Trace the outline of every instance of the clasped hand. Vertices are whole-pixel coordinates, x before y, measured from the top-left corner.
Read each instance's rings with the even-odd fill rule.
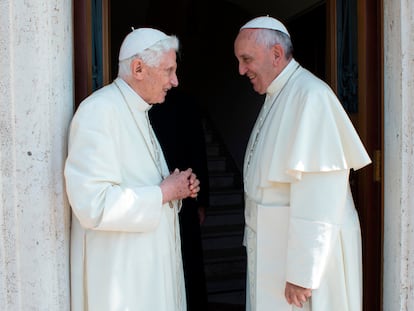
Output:
[[[168,201],[183,199],[189,197],[196,198],[200,189],[200,182],[197,178],[195,174],[193,173],[191,168],[184,171],[180,171],[176,169],[168,176],[161,182],[160,186],[163,196],[163,203],[170,202]]]

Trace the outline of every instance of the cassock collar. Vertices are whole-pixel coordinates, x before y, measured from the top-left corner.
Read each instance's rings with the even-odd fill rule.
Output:
[[[268,87],[266,91],[267,96],[270,97],[279,92],[296,69],[297,69],[299,65],[297,61],[296,60],[292,58],[292,59],[279,75],[274,79]]]
[[[115,81],[121,90],[122,93],[124,94],[125,98],[128,102],[128,103],[132,103],[133,107],[137,107],[139,111],[147,111],[151,109],[152,105],[150,105],[143,100],[142,97],[137,94],[123,79],[118,77]]]

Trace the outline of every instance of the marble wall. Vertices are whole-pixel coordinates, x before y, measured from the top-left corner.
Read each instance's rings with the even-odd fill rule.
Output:
[[[63,165],[66,154],[67,132],[69,122],[73,112],[73,67],[72,2],[68,0],[40,0],[34,1],[16,0],[12,1],[0,1],[0,166],[0,302],[1,310],[69,310],[69,245],[70,213],[64,190]]]
[[[384,134],[384,254],[383,283],[383,311],[403,311],[414,310],[414,168],[414,2],[410,0],[383,0],[384,10]]]

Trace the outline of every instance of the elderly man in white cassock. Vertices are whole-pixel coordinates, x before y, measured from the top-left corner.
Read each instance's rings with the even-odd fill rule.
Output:
[[[332,90],[323,82],[298,64],[292,56],[292,44],[286,27],[279,20],[266,16],[253,19],[241,27],[234,44],[235,54],[239,62],[239,73],[249,78],[255,91],[266,96],[265,101],[252,131],[245,155],[244,170],[245,204],[245,242],[248,258],[247,293],[247,310],[265,311],[270,310],[289,311],[298,309],[317,311],[362,311],[362,292],[361,241],[359,219],[355,209],[349,184],[350,169],[359,169],[371,163],[367,153],[346,113]]]
[[[81,103],[71,123],[68,155],[65,167],[65,174],[68,198],[72,208],[71,273],[71,311],[134,311],[138,310],[155,311],[186,311],[186,304],[181,255],[178,216],[181,199],[188,197],[196,197],[199,190],[199,181],[191,169],[170,172],[148,118],[148,112],[152,104],[162,103],[168,90],[178,85],[176,73],[176,54],[179,39],[152,28],[135,29],[125,37],[120,49],[118,78],[108,85],[95,92]]]

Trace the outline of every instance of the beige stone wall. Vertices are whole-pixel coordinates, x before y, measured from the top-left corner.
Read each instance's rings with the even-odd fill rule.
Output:
[[[414,310],[414,169],[414,2],[410,0],[384,0],[384,124],[385,136],[384,161],[385,165],[384,180],[384,193],[385,197],[384,208],[384,267],[383,278],[384,300],[383,311]]]
[[[68,0],[38,0],[34,1],[14,0],[1,0],[0,6],[0,198],[0,309],[4,311],[49,310],[69,311],[69,209],[64,190],[62,170],[66,153],[67,129],[73,110],[73,65],[72,2]]]

